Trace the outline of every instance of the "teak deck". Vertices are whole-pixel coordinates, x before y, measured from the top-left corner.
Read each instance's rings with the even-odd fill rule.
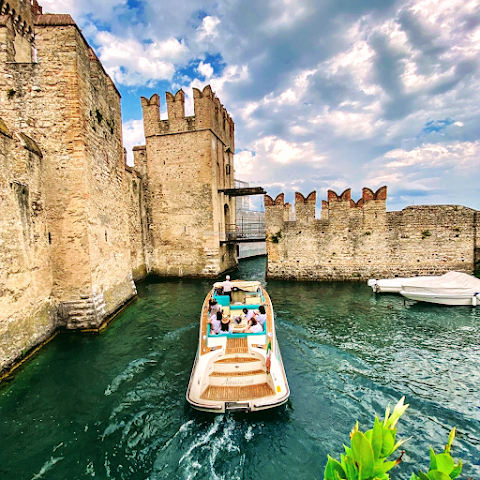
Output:
[[[231,354],[248,353],[248,340],[245,336],[244,338],[228,338],[226,347],[225,354]]]
[[[267,383],[264,384],[236,387],[210,386],[205,390],[201,396],[202,399],[208,400],[231,401],[238,401],[254,399],[275,395],[275,393]]]

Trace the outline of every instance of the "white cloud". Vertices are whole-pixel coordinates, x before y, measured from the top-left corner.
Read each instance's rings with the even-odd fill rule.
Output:
[[[206,80],[210,79],[213,76],[214,70],[210,63],[205,63],[201,61],[197,69],[198,70],[200,74],[204,76]]]
[[[184,42],[171,37],[162,42],[158,41],[146,44],[142,43],[135,39],[123,39],[106,32],[99,32],[95,38],[99,45],[98,51],[100,58],[107,71],[116,82],[128,86],[137,86],[160,80],[171,80],[176,70],[176,65],[183,64],[188,60],[189,51]]]
[[[386,167],[391,168],[399,168],[415,166],[420,167],[459,167],[464,168],[477,167],[480,163],[480,141],[475,142],[459,142],[444,145],[438,144],[432,144],[421,146],[409,151],[398,149],[391,151],[384,155],[384,159],[394,159],[393,162],[387,163]]]
[[[326,157],[316,154],[314,144],[310,142],[298,143],[291,143],[279,138],[275,136],[267,136],[258,140],[253,143],[253,149],[258,156],[263,160],[268,160],[275,163],[286,164],[297,162],[302,162],[317,163],[322,161]]]
[[[132,150],[134,146],[144,145],[145,143],[144,129],[143,124],[143,120],[129,120],[123,124],[123,140],[124,146],[127,152],[127,164],[131,166],[134,164],[133,156],[133,152]]]
[[[220,23],[219,18],[212,16],[205,16],[202,21],[202,25],[197,29],[197,33],[196,37],[197,41],[201,42],[207,40],[212,40],[218,37],[218,33],[217,28]]]
[[[87,14],[97,19],[108,20],[114,15],[114,9],[118,7],[127,5],[127,0],[103,0],[99,2],[96,0],[84,0],[80,1],[76,0],[41,0],[40,3],[43,8],[43,13],[68,13],[75,17],[79,17],[86,16]]]
[[[256,159],[252,151],[244,150],[235,155],[234,159],[235,165],[235,178],[250,178],[250,177],[254,170]]]

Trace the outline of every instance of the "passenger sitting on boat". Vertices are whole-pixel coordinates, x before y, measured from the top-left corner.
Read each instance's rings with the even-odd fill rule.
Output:
[[[213,334],[219,334],[222,322],[222,319],[223,315],[221,311],[217,311],[216,313],[209,318],[208,322],[211,326],[211,329],[210,333]]]
[[[221,311],[221,307],[217,302],[215,299],[210,299],[209,302],[209,315],[210,317],[214,316],[217,312]]]
[[[248,310],[247,308],[243,308],[243,314],[244,314],[247,321],[248,323],[251,319],[255,314],[256,313],[252,310]]]
[[[253,317],[250,322],[250,325],[243,331],[246,333],[259,333],[263,332],[263,326],[259,323],[256,321],[255,317]]]
[[[262,304],[259,308],[259,314],[255,314],[255,319],[258,320],[256,321],[262,325],[262,327],[263,327],[266,321],[266,311],[264,306]]]
[[[219,334],[224,334],[233,333],[233,327],[229,317],[225,315],[222,316],[220,327]]]

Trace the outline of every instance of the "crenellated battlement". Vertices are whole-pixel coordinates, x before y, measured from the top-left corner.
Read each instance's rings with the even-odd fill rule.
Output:
[[[348,216],[361,214],[365,214],[371,210],[380,211],[386,211],[387,187],[383,185],[375,193],[369,188],[365,187],[362,191],[362,196],[356,203],[351,197],[351,189],[346,189],[339,196],[334,190],[327,190],[327,200],[322,200],[321,220],[325,220],[329,219],[331,214],[337,217],[342,211]],[[315,219],[316,211],[316,191],[313,191],[305,197],[301,192],[295,192],[295,216],[297,221],[306,222],[311,222]],[[285,204],[285,197],[282,192],[274,200],[269,195],[265,195],[264,202],[266,208],[278,207],[282,206],[282,212],[291,208],[290,204]],[[289,215],[284,215],[286,222],[289,218]]]
[[[234,122],[209,85],[202,91],[193,87],[194,109],[195,116],[185,116],[185,92],[181,89],[174,94],[166,91],[166,97],[168,120],[160,120],[160,97],[156,94],[149,99],[142,96],[141,100],[144,120],[145,136],[165,135],[205,130],[211,130],[224,144],[226,149],[234,152]]]
[[[27,37],[28,41],[33,41],[34,35],[35,16],[42,14],[42,8],[36,0],[0,0],[0,15],[11,17],[12,22],[16,32],[21,35]]]
[[[299,192],[295,192],[295,215],[289,216],[290,206],[285,200],[283,192],[273,200],[271,196],[265,195],[265,211],[268,255],[267,274],[268,278],[304,280],[358,280],[399,276],[436,275],[452,270],[471,272],[480,268],[480,249],[478,245],[478,212],[468,208],[455,205],[411,206],[397,212],[386,212],[387,187],[383,186],[375,192],[369,188],[363,188],[361,198],[355,202],[351,197],[351,189],[345,190],[340,194],[328,189],[327,199],[322,201],[321,219],[315,219],[316,192],[312,192],[306,197]]]

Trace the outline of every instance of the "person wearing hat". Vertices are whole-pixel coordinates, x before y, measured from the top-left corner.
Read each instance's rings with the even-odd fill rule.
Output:
[[[221,322],[219,333],[220,334],[226,334],[233,333],[233,326],[230,320],[230,317],[226,315],[223,315]]]
[[[233,284],[230,280],[230,276],[228,275],[227,274],[226,279],[223,283],[222,281],[223,290],[223,294],[226,295],[228,295],[230,299],[231,302],[232,298],[232,292]]]

